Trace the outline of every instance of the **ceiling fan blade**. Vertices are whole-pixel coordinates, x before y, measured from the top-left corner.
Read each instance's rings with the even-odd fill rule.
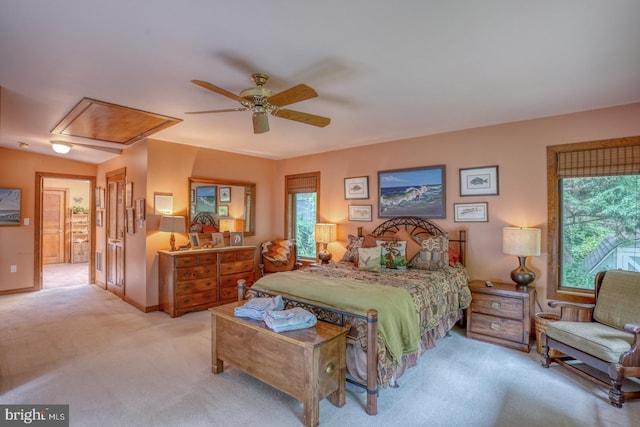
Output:
[[[224,96],[228,97],[237,101],[244,104],[249,101],[233,93],[212,84],[205,81],[199,80],[191,80],[191,82],[204,88],[212,91]]]
[[[307,124],[320,127],[324,127],[328,125],[331,119],[326,117],[301,112],[292,110],[284,109],[278,109],[272,113],[274,116]]]
[[[185,114],[205,114],[214,113],[229,112],[242,111],[246,111],[249,109],[247,108],[240,107],[240,108],[229,109],[209,110],[201,111],[185,112]]]
[[[252,114],[254,134],[269,132],[268,114],[262,112],[258,112]]]
[[[267,98],[267,102],[273,106],[280,107],[313,98],[319,96],[314,89],[304,84],[300,84],[273,95]]]

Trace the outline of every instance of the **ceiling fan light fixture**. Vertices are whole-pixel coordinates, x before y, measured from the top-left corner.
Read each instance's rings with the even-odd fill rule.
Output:
[[[269,131],[268,116],[266,112],[262,111],[254,111],[252,115],[254,133],[264,133]]]
[[[52,148],[55,152],[60,154],[64,154],[68,153],[71,149],[72,145],[68,143],[60,141],[50,141]]]

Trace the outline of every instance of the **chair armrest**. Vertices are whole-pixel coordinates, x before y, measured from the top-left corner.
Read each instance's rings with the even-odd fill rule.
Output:
[[[561,308],[560,320],[567,321],[590,322],[593,320],[593,310],[596,304],[586,304],[558,301],[549,301],[548,305],[553,308]]]
[[[639,324],[635,324],[629,323],[624,325],[624,330],[627,332],[631,333],[636,334],[636,335],[640,333],[640,326]]]

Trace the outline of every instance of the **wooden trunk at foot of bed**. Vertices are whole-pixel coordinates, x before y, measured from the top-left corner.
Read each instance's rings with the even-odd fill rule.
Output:
[[[377,310],[373,309],[369,309],[366,316],[367,326],[367,354],[366,361],[367,367],[366,390],[367,394],[366,413],[369,415],[377,415],[378,379],[378,354],[377,350],[378,316]],[[246,282],[243,278],[238,281],[238,300],[243,302],[247,288]],[[332,310],[328,308],[318,306],[319,309]],[[369,337],[375,337],[372,339]]]

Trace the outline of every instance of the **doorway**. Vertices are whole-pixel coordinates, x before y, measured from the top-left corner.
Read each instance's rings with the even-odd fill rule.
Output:
[[[94,244],[95,220],[93,189],[95,185],[95,177],[37,173],[37,194],[36,225],[40,231],[36,239],[36,289],[48,289],[67,286],[92,284],[95,279],[93,253]]]

